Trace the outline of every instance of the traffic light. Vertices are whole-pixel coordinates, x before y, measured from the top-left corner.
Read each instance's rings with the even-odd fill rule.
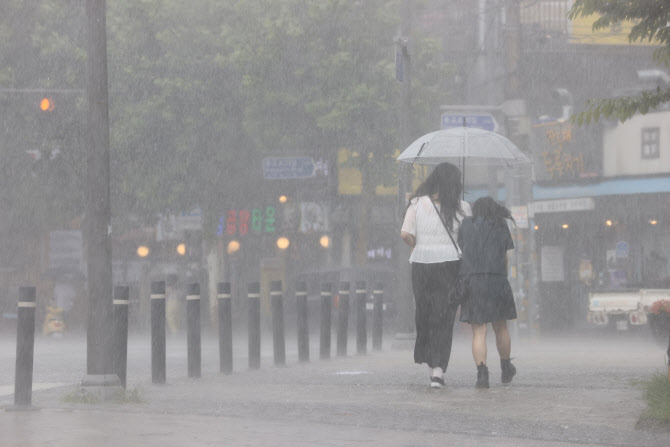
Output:
[[[54,110],[54,103],[52,99],[47,97],[43,97],[40,101],[40,102],[39,106],[41,110],[45,112],[49,112]]]

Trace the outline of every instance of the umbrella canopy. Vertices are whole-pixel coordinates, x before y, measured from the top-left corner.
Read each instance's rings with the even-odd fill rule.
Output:
[[[519,164],[528,164],[532,162],[510,140],[499,134],[476,128],[464,127],[459,127],[432,132],[420,137],[409,146],[397,157],[396,161],[431,165],[443,162],[465,163],[472,166],[483,165],[497,165],[510,167]]]

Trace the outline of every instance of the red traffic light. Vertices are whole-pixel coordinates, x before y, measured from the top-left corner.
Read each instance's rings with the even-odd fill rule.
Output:
[[[54,108],[54,104],[52,100],[49,98],[45,97],[41,99],[40,104],[40,109],[43,111],[52,111]]]

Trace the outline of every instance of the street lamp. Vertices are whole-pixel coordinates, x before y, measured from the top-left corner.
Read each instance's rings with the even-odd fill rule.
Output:
[[[228,254],[232,254],[240,250],[240,243],[236,240],[232,240],[228,243],[227,248],[227,252]]]
[[[288,248],[290,244],[290,242],[288,238],[284,237],[279,237],[276,242],[277,246],[279,249],[284,250]]]

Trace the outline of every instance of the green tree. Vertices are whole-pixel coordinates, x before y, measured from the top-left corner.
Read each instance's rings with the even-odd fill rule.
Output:
[[[74,218],[83,212],[83,185],[85,162],[82,140],[83,132],[81,106],[83,101],[84,53],[81,49],[84,11],[79,0],[66,0],[61,2],[26,0],[4,4],[0,21],[0,154],[2,164],[0,171],[0,205],[5,212],[0,224],[0,248],[3,264],[23,268],[32,268],[36,261],[30,257],[28,246],[37,246],[37,256],[46,230],[67,227]],[[55,108],[47,113],[40,110],[40,98],[50,96]]]
[[[592,27],[593,31],[601,30],[625,21],[631,21],[633,26],[628,36],[629,42],[646,41],[657,43],[659,46],[654,53],[654,60],[667,66],[670,62],[670,29],[667,25],[670,20],[670,0],[646,0],[642,1],[614,0],[576,0],[569,12],[569,18],[587,17],[597,13],[598,17],[594,22]],[[609,118],[615,118],[623,122],[637,113],[644,114],[658,106],[670,100],[670,87],[658,87],[653,90],[643,92],[637,96],[627,96],[615,98],[597,99],[592,99],[587,102],[583,111],[572,117],[579,124],[597,121],[600,117]]]
[[[135,215],[150,223],[157,212],[181,211],[198,204],[207,212],[208,229],[213,231],[222,202],[233,203],[259,197],[260,160],[265,156],[295,155],[312,148],[333,162],[337,148],[348,148],[362,155],[355,161],[364,176],[364,193],[360,203],[371,200],[375,185],[395,183],[396,166],[390,156],[399,147],[398,130],[400,87],[394,78],[393,41],[398,25],[398,0],[290,0],[228,1],[124,0],[107,3],[112,211],[115,217]],[[74,89],[85,89],[84,8],[78,0],[58,0],[26,1],[9,4],[0,20],[0,85],[5,86]],[[61,171],[48,182],[40,175],[34,188],[15,178],[35,166],[24,151],[34,147],[25,141],[37,116],[2,114],[5,127],[0,146],[9,176],[1,178],[4,201],[12,204],[18,226],[31,212],[30,194],[46,190],[53,196],[54,212],[40,212],[49,226],[55,226],[83,212],[85,152],[83,137],[84,94],[74,96],[74,112],[62,141]],[[442,58],[439,41],[417,34],[414,47],[414,126],[417,134],[433,129],[439,104],[448,99],[448,66]]]

